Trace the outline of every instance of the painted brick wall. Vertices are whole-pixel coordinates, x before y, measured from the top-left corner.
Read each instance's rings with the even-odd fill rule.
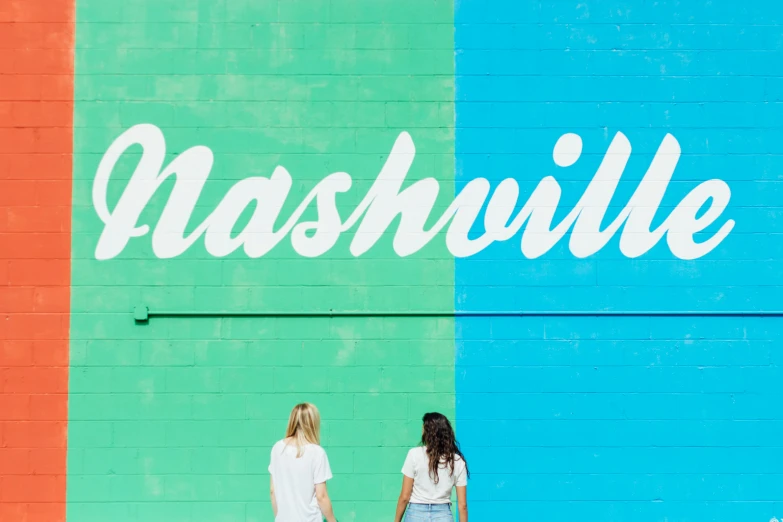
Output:
[[[456,307],[465,310],[541,310],[688,311],[779,310],[782,280],[780,234],[781,171],[779,111],[783,9],[776,3],[642,1],[532,2],[462,0],[455,5],[457,186],[481,173],[499,180],[511,175],[530,191],[543,176],[554,175],[563,188],[556,224],[581,196],[617,131],[627,135],[633,151],[604,223],[614,219],[642,178],[665,134],[672,133],[684,151],[653,225],[657,227],[685,194],[700,181],[719,177],[731,186],[732,200],[724,215],[737,223],[730,236],[710,255],[694,261],[676,260],[663,242],[635,261],[621,256],[616,236],[601,252],[586,259],[574,259],[565,240],[540,259],[522,260],[517,239],[456,262]],[[461,437],[473,464],[472,511],[477,520],[768,520],[783,513],[780,432],[783,422],[780,396],[782,323],[780,318],[550,317],[515,319],[461,319],[457,321],[457,412]],[[556,167],[551,153],[559,135],[579,133],[585,146],[580,160],[569,168]],[[709,238],[725,220],[719,220],[700,237]]]
[[[605,0],[530,2],[503,0],[5,0],[0,12],[0,521],[27,522],[255,522],[272,520],[267,490],[268,449],[282,436],[290,406],[305,399],[317,403],[324,417],[323,440],[336,475],[330,486],[340,521],[388,521],[394,508],[405,451],[418,440],[421,413],[437,409],[454,418],[471,468],[470,496],[472,520],[723,521],[783,519],[781,317],[710,317],[709,311],[780,312],[783,169],[780,140],[783,4],[778,2]],[[210,147],[216,162],[186,230],[193,231],[237,181],[285,166],[295,181],[280,216],[288,216],[315,184],[332,172],[349,172],[355,185],[337,200],[341,217],[346,218],[373,183],[400,131],[409,131],[418,151],[407,184],[432,176],[441,184],[435,215],[472,179],[517,179],[524,200],[544,176],[555,176],[563,190],[554,222],[561,220],[580,198],[618,131],[627,136],[634,150],[604,221],[615,217],[639,184],[666,132],[675,136],[683,153],[652,227],[659,225],[691,188],[714,177],[728,182],[733,198],[723,217],[696,237],[707,240],[727,218],[737,222],[729,237],[704,258],[683,262],[662,242],[637,260],[622,256],[617,235],[596,255],[577,260],[564,239],[539,259],[523,257],[518,234],[471,257],[454,259],[441,235],[411,257],[399,258],[391,245],[396,220],[374,248],[357,259],[348,251],[352,234],[344,234],[327,254],[308,260],[295,252],[288,239],[259,259],[240,251],[214,258],[201,240],[176,259],[157,258],[149,234],[132,239],[119,256],[98,262],[94,253],[104,226],[96,213],[92,190],[97,166],[112,141],[135,124],[155,124],[165,136],[167,161],[196,144]],[[220,312],[303,311],[525,311],[704,312],[703,316],[378,318],[336,319],[220,317]],[[138,147],[121,158],[109,182],[107,204],[113,210],[139,161]],[[554,165],[552,147],[564,133],[578,133],[585,147],[578,161],[568,168]],[[179,177],[170,176],[147,204],[138,222],[155,227]],[[132,321],[134,306],[169,312],[213,312],[211,317],[154,317],[145,325]],[[251,204],[237,221],[235,233],[250,221]],[[300,220],[317,219],[309,207]]]
[[[223,259],[209,256],[202,241],[177,259],[155,259],[148,236],[133,240],[118,258],[97,262],[94,247],[103,227],[92,206],[91,186],[99,160],[113,140],[134,124],[155,124],[166,136],[169,158],[193,145],[207,145],[215,153],[215,164],[191,223],[206,218],[234,183],[249,176],[270,176],[278,164],[289,170],[295,184],[280,216],[288,216],[315,184],[331,172],[346,171],[354,177],[354,188],[341,202],[344,214],[370,188],[400,131],[411,131],[421,155],[410,175],[413,180],[433,175],[443,182],[443,201],[453,194],[453,14],[451,2],[275,1],[227,1],[135,0],[128,2],[80,0],[77,4],[74,183],[74,240],[68,476],[68,521],[271,521],[267,470],[270,446],[283,437],[291,406],[304,399],[316,403],[324,416],[323,441],[337,478],[329,485],[340,521],[384,520],[394,510],[403,458],[420,436],[420,418],[429,409],[454,414],[453,320],[393,319],[153,318],[148,325],[135,325],[128,311],[139,303],[153,310],[208,311],[275,311],[452,309],[453,261],[441,241],[410,260],[395,257],[388,237],[363,258],[352,258],[347,235],[325,256],[308,260],[295,253],[288,238],[263,258],[251,259],[241,250]],[[139,158],[129,154],[117,167],[109,189],[112,208]],[[174,183],[171,179],[155,196],[140,220],[155,225]],[[302,219],[314,219],[317,210],[311,207]]]
[[[67,400],[70,238],[73,8],[68,0],[29,0],[0,3],[0,520],[18,522],[64,522],[65,513],[65,485]]]

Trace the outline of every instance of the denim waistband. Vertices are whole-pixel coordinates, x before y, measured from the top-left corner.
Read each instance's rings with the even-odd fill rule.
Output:
[[[409,510],[422,511],[432,512],[437,511],[450,511],[451,507],[451,503],[435,504],[427,504],[411,503],[407,506]]]

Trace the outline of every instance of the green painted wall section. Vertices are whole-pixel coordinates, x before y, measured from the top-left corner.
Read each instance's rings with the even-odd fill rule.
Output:
[[[400,470],[406,450],[418,440],[420,415],[432,409],[454,415],[454,321],[442,319],[154,319],[147,325],[134,325],[132,310],[139,303],[154,309],[201,310],[452,310],[454,261],[438,239],[410,258],[401,259],[392,253],[390,234],[358,260],[348,250],[351,234],[345,235],[329,253],[315,260],[298,257],[287,239],[265,258],[249,259],[241,252],[222,259],[209,257],[201,240],[179,259],[154,258],[149,236],[133,239],[117,259],[95,261],[95,245],[103,227],[91,204],[92,179],[103,153],[117,136],[136,123],[153,123],[164,131],[170,158],[190,146],[207,145],[215,152],[215,165],[190,226],[195,229],[235,181],[248,176],[269,176],[278,164],[287,167],[295,184],[281,216],[287,216],[316,183],[331,172],[346,171],[354,177],[354,189],[337,199],[343,220],[366,193],[401,130],[410,132],[419,151],[408,180],[432,176],[441,180],[441,209],[453,197],[453,4],[439,0],[206,0],[187,2],[177,0],[77,1],[71,362],[68,475],[68,521],[270,521],[267,468],[270,445],[283,436],[289,408],[303,399],[317,403],[323,415],[323,441],[336,475],[330,486],[339,520],[379,521],[391,518],[400,486]],[[116,168],[110,186],[110,208],[117,201],[139,157],[128,153]],[[145,210],[141,221],[154,225],[174,183],[169,179]]]

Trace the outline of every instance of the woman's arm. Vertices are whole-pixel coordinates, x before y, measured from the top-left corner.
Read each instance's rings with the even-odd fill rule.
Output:
[[[271,474],[270,477],[270,494],[272,507],[274,516],[277,517],[278,510],[276,500],[273,480]]]
[[[457,486],[456,488],[458,505],[459,515],[459,522],[468,522],[468,511],[466,486]]]
[[[333,512],[332,504],[327,491],[326,482],[322,483],[316,484],[316,498],[320,509],[323,516],[326,518],[327,522],[337,522]]]
[[[403,480],[402,489],[398,501],[395,517],[395,522],[401,522],[403,516],[411,497],[414,481],[413,479],[407,476],[403,475]]]

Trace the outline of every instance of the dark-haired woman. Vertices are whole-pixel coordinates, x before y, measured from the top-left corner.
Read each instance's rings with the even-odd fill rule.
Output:
[[[404,477],[395,517],[395,522],[401,522],[405,513],[405,522],[437,522],[454,521],[451,509],[451,490],[456,487],[460,522],[468,522],[466,485],[469,473],[466,461],[460,450],[451,425],[447,418],[439,413],[426,413],[423,418],[423,425],[421,445],[409,451],[402,469]]]

